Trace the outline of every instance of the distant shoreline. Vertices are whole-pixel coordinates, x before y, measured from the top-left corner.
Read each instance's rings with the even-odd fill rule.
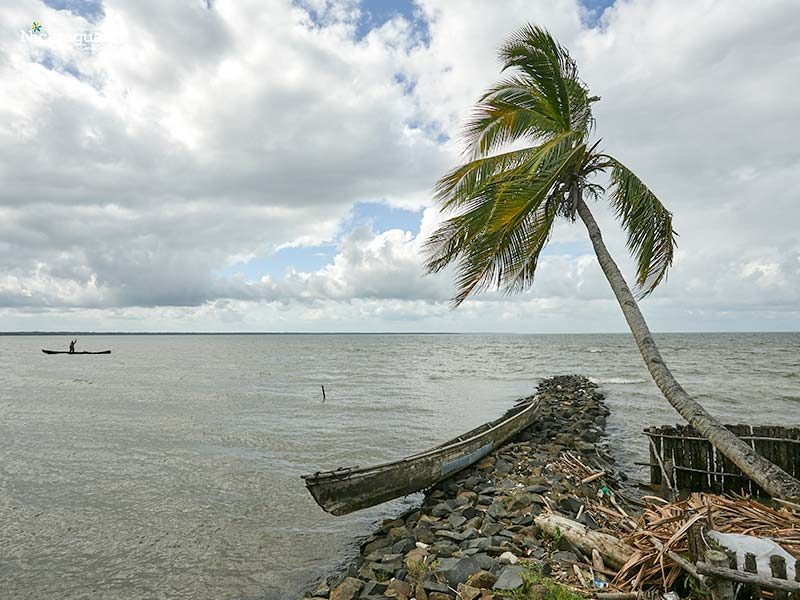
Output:
[[[631,337],[630,332],[558,332],[554,333],[546,332],[451,332],[443,331],[425,332],[421,331],[395,332],[378,331],[374,332],[296,332],[292,331],[280,332],[131,332],[74,331],[0,331],[0,337],[19,336],[172,336],[350,336],[401,336],[405,335],[424,336],[444,335],[453,336],[488,335],[517,336],[561,336],[565,335],[574,336],[619,335]],[[658,335],[696,335],[719,334],[798,334],[800,331],[784,330],[774,331],[668,331],[652,332]]]

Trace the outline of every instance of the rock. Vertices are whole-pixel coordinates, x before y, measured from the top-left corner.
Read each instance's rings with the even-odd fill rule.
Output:
[[[487,509],[486,513],[494,519],[502,518],[506,515],[506,511],[500,503],[495,502]]]
[[[494,587],[498,577],[486,570],[480,570],[473,574],[468,580],[468,584],[473,587],[484,589]]]
[[[433,545],[432,552],[437,555],[443,557],[450,557],[459,550],[459,547],[449,542],[440,542]]]
[[[506,551],[499,556],[499,561],[504,564],[509,564],[514,565],[520,560],[517,556],[510,552]]]
[[[351,577],[346,577],[330,594],[330,600],[355,600],[359,594],[365,583],[359,579]]]
[[[527,514],[522,516],[514,518],[511,522],[515,525],[522,526],[527,526],[533,523],[533,514]],[[539,511],[541,510],[537,510],[537,515]]]
[[[532,504],[533,500],[530,494],[524,493],[513,496],[508,505],[508,510],[512,512],[518,511]]]
[[[431,515],[438,517],[444,517],[449,515],[452,511],[451,507],[445,503],[442,503],[435,506],[431,509]]]
[[[492,545],[492,541],[490,537],[483,537],[470,540],[466,541],[461,544],[461,549],[475,549],[481,551],[487,548]]]
[[[417,583],[415,589],[415,600],[429,600],[427,592],[424,588],[422,583]]]
[[[396,527],[400,527],[404,525],[404,519],[385,519],[382,523],[381,529],[384,533],[388,533],[391,529]]]
[[[392,543],[393,544],[404,539],[410,538],[410,532],[405,526],[392,528],[389,532],[389,537]]]
[[[476,516],[465,523],[464,526],[466,528],[472,528],[478,531],[480,531],[483,524],[483,520],[480,516]]]
[[[424,564],[425,560],[428,556],[428,552],[426,550],[419,548],[415,548],[407,553],[404,558],[404,562],[407,568],[412,569],[412,565],[415,564],[419,565]]]
[[[433,592],[428,596],[429,600],[453,600],[453,596],[448,593],[438,592]]]
[[[481,595],[481,590],[478,588],[463,584],[459,584],[457,589],[458,595],[458,600],[474,600]]]
[[[466,519],[471,520],[477,517],[481,517],[483,513],[474,508],[470,506],[462,510],[461,513]]]
[[[448,521],[454,529],[457,529],[466,523],[467,519],[461,514],[457,513],[453,513],[448,517]]]
[[[377,550],[385,548],[390,546],[390,541],[388,537],[381,536],[365,544],[362,548],[362,554],[367,555],[371,554]]]
[[[434,579],[428,579],[423,582],[423,589],[430,594],[436,592],[448,592],[449,588],[447,584],[438,581]]]
[[[560,499],[558,504],[561,509],[565,511],[569,514],[577,514],[583,504],[580,500],[573,496],[567,496]]]
[[[591,442],[593,443],[598,441],[600,437],[599,433],[592,429],[585,429],[580,435],[581,439],[587,442]]]
[[[311,595],[315,597],[328,598],[330,594],[330,588],[327,583],[323,581],[324,582],[320,582],[313,590]]]
[[[435,533],[435,536],[445,538],[459,542],[463,541],[475,536],[477,532],[473,528],[468,528],[460,532],[456,532],[445,530],[440,530]]]
[[[458,496],[467,499],[470,503],[474,503],[477,498],[477,494],[473,489],[482,482],[481,478],[474,476],[467,479],[465,483],[465,488],[470,488],[459,492]]]
[[[503,590],[514,590],[520,588],[524,583],[522,575],[524,574],[525,570],[521,565],[509,565],[502,570],[494,586],[495,588]]]
[[[572,446],[575,440],[575,436],[573,434],[565,433],[558,433],[553,439],[554,443],[565,446]]]
[[[408,600],[411,598],[413,591],[411,584],[397,579],[392,579],[387,585],[384,595],[390,598],[397,598],[397,600]]]
[[[490,469],[494,466],[495,462],[495,458],[491,456],[487,456],[481,460],[476,464],[476,468],[480,470],[485,470]]]
[[[416,523],[421,515],[420,510],[415,510],[408,514],[408,515],[405,519],[406,526],[412,525]]]
[[[512,465],[504,460],[498,459],[495,465],[495,471],[500,474],[507,474],[511,472],[513,468]]]
[[[540,584],[535,584],[530,587],[528,591],[528,598],[531,600],[546,600],[549,592],[547,586]]]
[[[427,545],[431,545],[437,541],[435,534],[432,530],[426,527],[417,527],[413,532],[417,543],[423,543]]]
[[[394,544],[391,548],[391,554],[405,554],[415,548],[415,543],[413,539],[409,538],[406,538],[401,540]]]
[[[551,558],[554,561],[566,563],[570,564],[579,562],[578,558],[573,552],[569,551],[560,551],[553,554]]]
[[[588,511],[584,511],[581,517],[578,521],[587,527],[594,530],[600,529],[599,525],[593,517]]]
[[[575,442],[574,447],[579,451],[583,453],[590,453],[595,451],[595,445],[592,443],[579,440]]]
[[[362,590],[361,596],[367,596],[371,595],[382,596],[387,588],[387,584],[383,582],[380,582],[372,580],[367,582]]]
[[[391,549],[387,547],[375,551],[365,556],[364,555],[364,559],[369,562],[380,562],[386,554],[391,554]]]
[[[383,573],[391,577],[395,572],[403,567],[403,560],[401,556],[390,561],[384,561],[380,563],[369,563],[370,568],[377,574],[379,573]]]
[[[472,574],[480,570],[480,563],[473,557],[465,557],[458,560],[448,568],[442,568],[440,563],[439,573],[445,578],[451,587],[456,588],[459,583],[465,583]]]
[[[535,484],[533,485],[529,485],[524,488],[524,492],[530,493],[539,494],[547,492],[550,488],[549,484],[546,485],[542,484]]]

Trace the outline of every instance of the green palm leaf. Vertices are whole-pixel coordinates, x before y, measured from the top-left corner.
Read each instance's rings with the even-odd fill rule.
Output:
[[[462,211],[444,222],[426,241],[425,250],[428,256],[426,267],[431,272],[439,271],[452,262],[457,262],[457,294],[453,301],[458,305],[476,290],[499,286],[509,291],[531,283],[539,254],[547,241],[558,209],[558,199],[553,195],[559,184],[582,160],[586,148],[584,144],[573,145],[566,135],[560,143],[555,140],[529,150],[525,160],[514,168],[494,173],[474,186],[464,198],[470,201],[461,203]],[[484,168],[485,160],[481,159],[479,165],[475,168]]]
[[[619,161],[610,157],[611,169],[610,200],[617,216],[627,232],[627,246],[637,263],[637,285],[640,291],[640,297],[650,294],[665,277],[673,261],[677,235],[672,228],[672,213],[668,211],[655,195],[641,180]]]

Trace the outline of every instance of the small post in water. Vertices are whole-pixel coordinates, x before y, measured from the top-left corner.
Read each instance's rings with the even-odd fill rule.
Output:
[[[326,399],[326,395],[324,385],[321,385],[323,401],[324,403]]]

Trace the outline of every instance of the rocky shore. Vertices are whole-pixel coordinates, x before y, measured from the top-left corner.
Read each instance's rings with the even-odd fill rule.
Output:
[[[345,571],[318,584],[305,598],[337,600],[375,599],[422,600],[499,600],[505,598],[567,598],[556,582],[568,583],[578,577],[586,585],[580,566],[593,561],[556,532],[548,533],[534,521],[538,515],[562,515],[583,524],[588,529],[597,529],[603,515],[591,513],[582,499],[606,495],[615,502],[612,490],[624,475],[617,473],[602,441],[609,412],[596,385],[581,375],[552,377],[540,383],[537,393],[542,401],[540,417],[534,425],[484,459],[428,491],[421,506],[394,519],[384,521],[377,532],[362,543],[359,555]],[[603,587],[602,565],[598,570],[588,569],[597,587]],[[582,477],[587,468],[601,476]]]

